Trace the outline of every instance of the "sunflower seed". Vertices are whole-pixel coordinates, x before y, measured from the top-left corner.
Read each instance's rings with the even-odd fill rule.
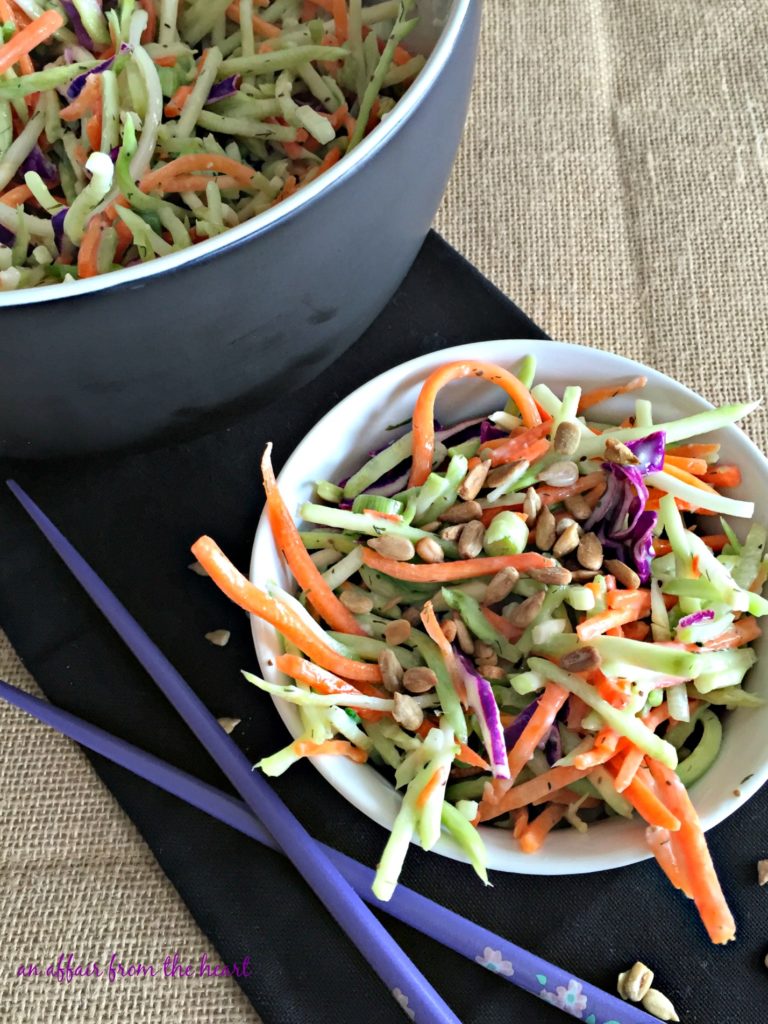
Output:
[[[644,964],[637,961],[629,970],[618,974],[617,990],[622,999],[633,1002],[641,1002],[651,988],[654,977],[654,972]]]
[[[342,604],[353,614],[358,614],[362,615],[370,613],[373,608],[373,601],[371,597],[356,589],[345,589],[340,592],[339,598]]]
[[[444,527],[440,532],[440,538],[449,541],[456,541],[460,534],[464,524],[460,523]]]
[[[585,646],[575,649],[563,655],[560,660],[560,667],[569,672],[577,673],[589,671],[599,667],[601,663],[601,658],[597,649],[591,646]]]
[[[579,469],[575,462],[568,460],[564,460],[553,463],[539,473],[537,479],[546,484],[555,487],[563,487],[570,486],[578,480],[579,476]]]
[[[422,531],[433,533],[437,532],[440,528],[442,524],[437,520],[424,524],[419,527]]]
[[[401,644],[407,640],[411,632],[411,625],[406,619],[397,619],[389,623],[384,630],[384,636],[387,643],[393,646]]]
[[[565,528],[558,538],[552,550],[554,557],[559,559],[569,554],[577,548],[580,542],[579,529],[577,523],[572,523]]]
[[[431,537],[426,537],[420,539],[416,544],[415,551],[424,562],[429,563],[438,563],[444,561],[444,552],[442,547],[436,540]]]
[[[768,883],[768,860],[763,859],[757,862],[757,869],[758,883],[761,887]]]
[[[518,605],[506,616],[511,623],[519,628],[526,629],[536,618],[541,610],[543,604],[546,597],[546,591],[539,591],[528,598]]]
[[[484,602],[487,605],[495,604],[505,599],[512,591],[516,585],[519,579],[519,572],[513,567],[507,567],[496,574],[491,580],[486,591]]]
[[[527,571],[527,575],[538,582],[548,585],[553,585],[557,586],[570,584],[572,580],[572,573],[567,569],[556,564],[551,566],[540,568],[532,568]]]
[[[227,734],[231,734],[234,730],[242,721],[240,718],[228,717],[217,718],[218,723]]]
[[[558,537],[571,525],[574,524],[578,526],[573,519],[567,516],[563,516],[560,518],[556,518],[556,533]],[[579,535],[581,535],[581,529],[579,526]]]
[[[394,692],[394,700],[393,719],[405,729],[412,731],[417,730],[421,725],[423,721],[424,715],[420,706],[411,696],[398,692]]]
[[[463,559],[470,559],[475,558],[482,552],[485,529],[481,520],[473,520],[465,525],[460,534],[457,546],[459,557]]]
[[[574,453],[578,447],[580,440],[581,432],[575,424],[569,421],[563,421],[559,425],[556,431],[553,444],[555,453],[559,455],[570,455]]]
[[[505,678],[509,673],[498,665],[488,662],[477,663],[476,667],[479,673],[487,680],[500,680]]]
[[[396,692],[400,690],[403,678],[403,669],[392,650],[386,649],[381,650],[378,656],[378,665],[382,675],[383,685],[388,692]]]
[[[229,630],[222,629],[218,629],[205,634],[205,638],[212,644],[216,646],[223,647],[227,645],[230,639],[231,634]]]
[[[650,988],[643,998],[642,1005],[649,1013],[663,1021],[679,1022],[679,1018],[671,1001],[662,993],[656,989]]]
[[[480,519],[483,510],[477,501],[471,500],[461,503],[457,503],[448,509],[439,516],[440,521],[453,524],[466,523],[476,519]]]
[[[497,664],[498,657],[494,649],[488,644],[480,640],[475,640],[474,645],[475,649],[474,654],[477,662],[487,662],[493,664]]]
[[[638,574],[623,562],[617,559],[611,559],[604,561],[603,567],[616,578],[617,582],[621,583],[625,588],[634,590],[639,588],[641,582]]]
[[[580,541],[577,552],[577,559],[579,563],[583,568],[593,570],[600,570],[603,560],[603,550],[602,545],[598,537],[594,533],[590,532],[583,535]]]
[[[604,455],[605,461],[620,465],[637,465],[640,460],[626,444],[610,437],[606,439]]]
[[[486,479],[491,465],[490,461],[483,461],[469,470],[458,490],[458,494],[463,500],[468,501],[474,499],[486,483]]]
[[[431,669],[424,667],[409,668],[403,675],[403,686],[409,692],[418,694],[425,693],[435,688],[437,681],[436,675]]]
[[[591,507],[585,498],[581,495],[572,495],[564,499],[565,507],[574,520],[581,521],[588,519],[592,511]]]
[[[474,655],[475,643],[466,625],[459,615],[455,612],[453,619],[456,625],[456,638],[462,652],[470,656]]]
[[[449,617],[443,620],[440,624],[441,630],[450,644],[456,639],[457,633],[457,624],[455,620]]]
[[[368,539],[367,545],[383,556],[398,561],[409,561],[415,556],[415,549],[413,544],[408,538],[390,534],[385,534],[380,536]]]
[[[542,505],[540,497],[533,487],[529,487],[526,492],[526,496],[523,505],[523,511],[528,517],[528,524],[530,528],[538,515]]]
[[[497,467],[489,472],[486,483],[488,487],[495,488],[509,486],[518,480],[526,473],[529,468],[529,462],[525,460],[517,460],[517,461]]]
[[[556,538],[556,522],[554,516],[549,507],[543,507],[536,522],[535,535],[535,545],[542,551],[546,551],[551,550]]]
[[[409,606],[402,612],[402,617],[414,627],[418,627],[421,622],[420,611],[414,606]]]

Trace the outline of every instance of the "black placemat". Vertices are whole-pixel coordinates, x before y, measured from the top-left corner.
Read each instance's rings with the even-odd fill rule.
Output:
[[[210,583],[187,570],[189,543],[207,531],[245,569],[261,505],[258,459],[266,439],[274,440],[277,467],[319,417],[360,383],[407,358],[463,341],[545,336],[542,331],[433,233],[389,307],[351,350],[311,385],[194,442],[155,451],[68,463],[0,465],[4,477],[13,474],[85,555],[217,715],[243,718],[235,735],[253,761],[287,743],[287,735],[270,702],[242,681],[238,670],[256,665],[247,621]],[[762,1024],[766,1021],[765,898],[755,883],[755,861],[766,854],[764,826],[768,794],[765,790],[709,836],[738,925],[739,942],[724,949],[710,946],[690,905],[669,887],[653,863],[592,876],[541,878],[492,873],[493,889],[483,889],[467,867],[412,848],[403,877],[410,886],[605,988],[613,988],[617,972],[638,958],[656,967],[660,986],[676,1002],[686,1024]],[[95,755],[93,766],[134,821],[225,963],[251,958],[252,974],[238,980],[267,1024],[393,1024],[403,1019],[380,983],[284,860]],[[3,488],[0,497],[0,622],[49,699],[226,788],[220,773]],[[393,933],[466,1024],[557,1023],[563,1014],[394,922]],[[276,789],[315,835],[373,866],[386,834],[345,803],[308,764],[299,764],[275,782]],[[214,648],[203,637],[217,627],[233,633],[227,648]]]

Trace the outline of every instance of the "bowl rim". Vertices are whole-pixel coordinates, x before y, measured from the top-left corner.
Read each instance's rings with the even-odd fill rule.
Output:
[[[373,158],[386,143],[412,116],[433,87],[454,51],[457,39],[473,7],[473,0],[454,0],[446,22],[421,72],[393,109],[392,114],[363,139],[350,156],[340,160],[324,174],[276,205],[213,238],[206,239],[190,247],[144,263],[88,279],[38,286],[0,293],[0,310],[11,307],[33,305],[76,298],[113,289],[141,286],[146,280],[179,271],[192,264],[207,261],[221,252],[234,249],[254,238],[273,229],[315,200],[321,193],[333,190]]]
[[[402,363],[374,377],[354,390],[329,410],[298,443],[287,459],[277,480],[301,465],[300,450],[310,436],[359,403],[366,388],[387,396],[402,382],[424,374],[440,363],[467,357],[470,349],[475,357],[510,365],[528,352],[520,346],[544,347],[555,356],[557,349],[571,353],[597,352],[613,361],[619,374],[634,376],[641,372],[649,373],[669,389],[670,400],[674,394],[704,410],[715,407],[696,392],[660,371],[618,354],[586,345],[539,339],[498,340],[463,344],[427,353]],[[336,771],[335,758],[309,758],[320,773],[341,796],[373,821],[390,831],[393,811],[402,799],[386,780],[369,765],[350,764],[346,777]],[[574,863],[550,865],[548,857],[529,857],[511,848],[496,858],[489,847],[488,867],[510,873],[540,875],[582,874],[628,866],[651,858],[652,854],[645,845],[627,843],[626,847],[609,855],[601,849],[588,851],[587,856]],[[713,828],[736,811],[768,781],[768,759],[767,755],[760,766],[701,819],[705,831]],[[273,682],[285,680],[269,663],[277,652],[276,630],[254,616],[250,616],[255,650],[265,678]],[[255,533],[249,570],[249,580],[258,585],[264,581],[264,572],[259,570],[264,550],[275,552],[267,517],[263,510]],[[719,429],[737,436],[768,474],[768,460],[751,439],[734,424]],[[641,823],[635,818],[600,822],[601,830],[623,830],[629,836],[641,834]],[[432,851],[466,863],[468,858],[449,837],[443,835]],[[298,717],[294,706],[277,698],[272,698],[279,715],[292,736]],[[367,771],[372,791],[356,787],[353,781]],[[498,350],[501,345],[518,348],[502,358]]]

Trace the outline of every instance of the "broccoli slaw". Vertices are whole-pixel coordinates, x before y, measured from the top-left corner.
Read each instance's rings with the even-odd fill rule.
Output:
[[[572,385],[559,397],[543,384],[533,386],[534,362],[526,359],[515,375],[492,364],[465,359],[430,373],[414,407],[412,429],[369,459],[348,481],[317,483],[317,500],[302,505],[300,533],[276,489],[268,450],[262,465],[270,527],[301,592],[298,599],[273,586],[266,595],[243,579],[207,537],[192,550],[227,595],[275,626],[286,641],[276,667],[295,683],[282,686],[247,676],[257,686],[298,706],[305,727],[302,737],[258,766],[277,775],[304,755],[346,756],[376,764],[403,792],[402,805],[380,863],[374,892],[384,900],[392,894],[411,839],[430,849],[444,829],[461,845],[480,876],[486,879],[483,834],[488,827],[504,828],[522,851],[535,853],[553,828],[586,829],[604,817],[638,815],[647,822],[647,843],[673,884],[693,897],[713,942],[727,942],[735,933],[687,790],[718,758],[722,708],[760,704],[741,684],[756,658],[749,644],[760,632],[755,620],[768,610],[764,597],[766,531],[752,523],[742,544],[725,517],[752,518],[752,505],[719,493],[738,482],[739,468],[720,462],[719,446],[698,441],[699,435],[742,418],[753,406],[733,406],[655,425],[651,403],[639,397],[632,421],[611,425],[593,418],[592,409],[613,395],[640,389],[644,379],[584,391]],[[444,429],[433,422],[435,396],[450,381],[471,374],[505,388],[511,400],[503,410]]]
[[[361,0],[197,0],[120,0],[102,5],[91,0],[0,0],[0,292],[90,277],[180,251],[257,216],[331,168],[387,116],[424,64],[424,56],[411,53],[402,45],[418,20],[409,16],[413,0],[386,0],[364,7]]]

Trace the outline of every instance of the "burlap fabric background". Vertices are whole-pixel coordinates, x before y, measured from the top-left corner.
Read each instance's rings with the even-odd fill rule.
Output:
[[[764,396],[768,382],[768,290],[765,285],[768,250],[768,17],[763,0],[488,0],[475,90],[463,147],[436,228],[555,337],[605,347],[654,365],[717,402]],[[259,1019],[233,982],[196,979],[170,985],[149,981],[118,985],[31,983],[14,978],[17,964],[73,949],[83,956],[116,949],[126,958],[155,962],[175,946],[186,958],[213,951],[137,834],[75,748],[12,710],[0,709],[0,1015],[8,1024],[172,1021],[245,1022]],[[34,690],[34,685],[0,633],[0,676]],[[746,429],[765,451],[768,446],[768,416],[755,414]]]

